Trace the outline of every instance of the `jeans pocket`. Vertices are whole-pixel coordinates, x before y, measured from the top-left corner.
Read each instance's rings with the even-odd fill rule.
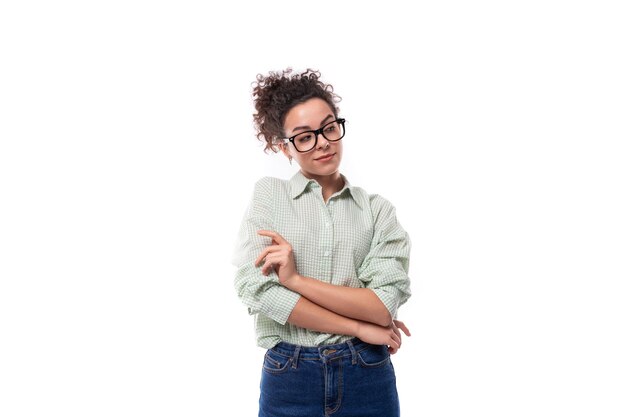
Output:
[[[288,357],[269,349],[266,353],[264,358],[263,365],[263,370],[270,373],[275,374],[285,372],[288,368],[291,362],[292,362],[292,358]]]
[[[358,359],[359,364],[364,367],[370,368],[374,367],[378,367],[386,365],[390,362],[390,355],[387,346],[383,345],[370,345],[366,348],[361,350],[357,353]]]

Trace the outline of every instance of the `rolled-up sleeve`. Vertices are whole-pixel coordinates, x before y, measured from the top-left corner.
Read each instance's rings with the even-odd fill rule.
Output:
[[[271,239],[257,234],[258,230],[271,230],[275,231],[271,207],[272,202],[270,189],[269,178],[265,177],[255,183],[253,195],[245,213],[238,234],[232,260],[233,265],[237,267],[234,283],[237,295],[248,308],[249,314],[263,314],[280,324],[284,325],[301,295],[286,288],[279,283],[278,277],[273,269],[267,277],[261,273],[261,265],[257,267],[253,263],[265,247],[271,245]]]
[[[370,289],[376,294],[387,308],[392,318],[396,318],[398,308],[411,297],[409,273],[411,243],[408,233],[403,229],[396,217],[395,209],[391,203],[376,194],[371,201],[371,206],[374,218],[374,232],[370,250],[360,267],[358,271],[358,278]]]

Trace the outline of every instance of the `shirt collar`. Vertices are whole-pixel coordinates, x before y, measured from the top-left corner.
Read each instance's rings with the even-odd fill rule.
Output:
[[[313,183],[319,185],[316,180],[305,177],[299,169],[292,177],[289,181],[290,185],[290,194],[293,199],[298,197],[307,190],[308,186]],[[362,204],[356,196],[355,187],[351,185],[347,178],[342,174],[340,174],[344,181],[344,187],[340,190],[338,194],[340,195],[348,190],[353,199],[359,208],[362,208]]]

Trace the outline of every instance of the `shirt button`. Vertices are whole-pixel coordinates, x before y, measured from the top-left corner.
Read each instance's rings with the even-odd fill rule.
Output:
[[[324,256],[329,256],[330,255],[330,251],[325,251],[324,254]]]
[[[330,222],[326,222],[325,226],[328,228],[329,226],[330,228]]]

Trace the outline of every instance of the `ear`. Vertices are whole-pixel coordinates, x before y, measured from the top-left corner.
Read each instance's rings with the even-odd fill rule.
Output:
[[[278,145],[280,149],[287,158],[291,158],[292,157],[291,152],[287,143],[282,143]]]

